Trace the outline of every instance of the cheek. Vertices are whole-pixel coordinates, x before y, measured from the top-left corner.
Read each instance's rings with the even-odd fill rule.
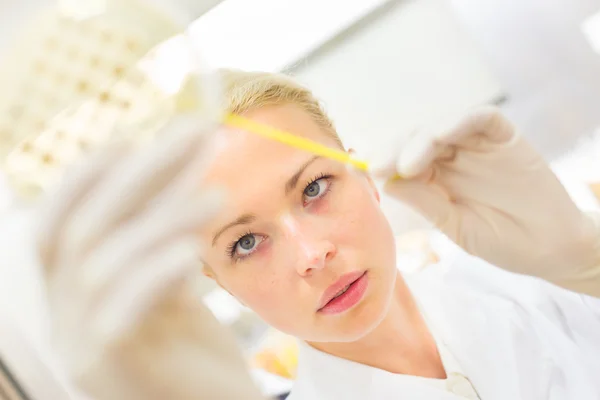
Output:
[[[254,265],[241,265],[235,270],[218,273],[219,283],[239,300],[246,305],[258,313],[262,314],[273,308],[273,305],[279,304],[286,299],[285,293],[290,291],[289,284],[290,282],[289,277],[285,278],[281,272],[267,270],[257,271],[253,269]],[[245,267],[251,267],[246,270],[240,270]],[[239,266],[234,266],[233,269],[237,268]]]
[[[285,332],[295,332],[298,325],[302,325],[307,315],[301,310],[310,310],[311,304],[306,303],[307,294],[298,285],[298,279],[294,277],[293,267],[286,268],[284,260],[279,260],[271,266],[251,265],[238,265],[226,270],[221,269],[216,271],[219,283],[243,304],[251,309],[270,325]],[[297,318],[290,318],[290,314],[295,314]],[[273,265],[279,265],[278,269]]]
[[[383,213],[374,194],[365,188],[359,187],[343,204],[338,215],[334,229],[335,234],[333,240],[359,263],[364,263],[384,274],[394,270],[396,265],[395,256],[396,258],[394,235],[387,219]]]
[[[267,323],[275,328],[285,332],[294,332],[299,320],[302,320],[302,313],[297,311],[304,309],[295,287],[291,285],[294,280],[282,278],[264,276],[259,279],[250,280],[237,286],[231,293],[246,306],[253,310],[262,319]],[[296,314],[296,319],[290,319],[290,314]]]
[[[374,194],[360,183],[357,183],[351,187],[341,200],[337,209],[336,222],[337,230],[341,235],[362,238],[367,237],[372,238],[376,238],[381,235],[390,234],[388,222],[381,210],[378,202]]]

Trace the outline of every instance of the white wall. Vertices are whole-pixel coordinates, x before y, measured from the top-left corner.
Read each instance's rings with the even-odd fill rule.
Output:
[[[600,102],[600,58],[582,31],[582,23],[600,7],[599,0],[446,0],[451,4],[466,28],[472,33],[504,88],[510,95],[510,101],[503,107],[505,112],[531,142],[547,158],[556,157],[575,144],[582,135],[592,133],[600,124],[600,116],[597,106]]]
[[[300,80],[308,85],[323,100],[343,139],[360,153],[372,154],[378,147],[432,119],[457,113],[475,105],[489,102],[502,95],[502,89],[466,33],[462,30],[446,2],[442,0],[395,1],[360,26],[327,45],[313,57],[297,64],[291,71]],[[411,227],[421,225],[423,221],[386,202],[385,206],[392,219],[397,233]]]

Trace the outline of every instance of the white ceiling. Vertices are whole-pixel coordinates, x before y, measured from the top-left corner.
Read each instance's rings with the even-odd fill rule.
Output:
[[[358,1],[336,0],[226,0],[200,18],[190,27],[190,32],[197,42],[205,61],[212,66],[276,72],[281,70],[302,58],[342,31],[390,0],[362,0]]]

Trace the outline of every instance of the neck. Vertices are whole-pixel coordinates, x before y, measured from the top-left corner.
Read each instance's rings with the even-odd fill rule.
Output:
[[[314,348],[339,357],[394,373],[432,378],[445,379],[446,375],[433,337],[426,324],[413,296],[401,275],[397,274],[396,287],[389,311],[383,321],[370,333],[356,342],[346,343],[308,343]]]

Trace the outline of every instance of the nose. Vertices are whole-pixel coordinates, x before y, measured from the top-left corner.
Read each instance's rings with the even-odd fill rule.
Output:
[[[308,276],[315,270],[322,270],[326,265],[335,255],[335,247],[329,240],[310,240],[305,237],[304,240],[298,241],[300,256],[297,265],[297,272],[302,276]]]
[[[320,270],[324,268],[330,260],[334,258],[336,253],[336,247],[330,240],[325,237],[322,228],[314,225],[314,221],[308,221],[302,224],[295,220],[288,218],[285,222],[285,227],[286,235],[293,244],[296,250],[297,258],[295,261],[295,267],[298,274],[302,276],[308,276],[316,270]]]

